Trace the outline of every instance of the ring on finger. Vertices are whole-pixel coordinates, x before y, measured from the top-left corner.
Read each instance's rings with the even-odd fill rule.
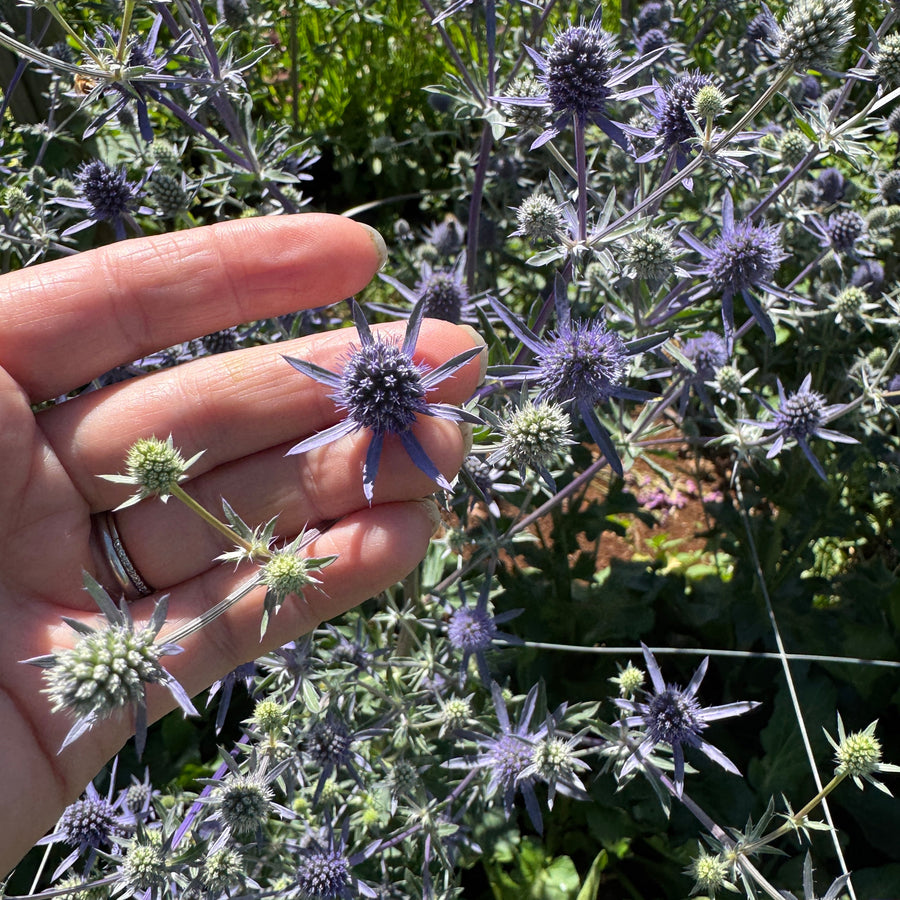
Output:
[[[128,601],[151,595],[155,591],[141,575],[129,556],[118,532],[113,512],[109,510],[96,514],[92,517],[94,530],[102,556],[115,580],[116,586]]]

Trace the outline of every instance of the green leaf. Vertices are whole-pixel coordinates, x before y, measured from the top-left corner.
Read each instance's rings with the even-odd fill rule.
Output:
[[[577,895],[576,900],[596,900],[600,886],[602,873],[607,867],[609,861],[608,852],[603,848],[596,856],[586,877]]]

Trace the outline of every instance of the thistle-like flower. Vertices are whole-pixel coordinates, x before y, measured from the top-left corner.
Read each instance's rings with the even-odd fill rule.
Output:
[[[833,249],[839,253],[846,252],[852,250],[857,240],[864,234],[866,226],[865,221],[860,214],[853,210],[846,210],[839,213],[832,214],[824,227],[824,231]]]
[[[850,0],[795,0],[782,21],[776,47],[778,61],[785,65],[790,65],[800,73],[813,68],[821,71],[827,67],[853,37],[854,13]]]
[[[752,292],[759,287],[784,299],[797,299],[782,291],[770,281],[780,264],[786,257],[780,243],[780,226],[756,225],[749,221],[735,223],[733,201],[729,193],[725,193],[722,204],[722,230],[710,249],[685,230],[680,235],[685,242],[705,258],[698,272],[707,278],[707,282],[695,296],[699,297],[709,292],[721,295],[726,342],[730,346],[733,340],[734,326],[733,297],[740,292],[755,319],[770,340],[775,340],[774,326]]]
[[[702,734],[710,722],[748,712],[761,704],[754,701],[744,701],[706,708],[701,707],[696,695],[708,667],[708,657],[703,660],[686,688],[665,683],[654,655],[646,645],[641,644],[653,691],[643,691],[647,701],[638,702],[622,698],[613,700],[618,707],[634,714],[624,719],[623,724],[625,728],[642,728],[645,733],[645,737],[620,769],[620,779],[639,766],[660,742],[672,747],[674,763],[674,784],[679,797],[683,791],[684,781],[684,745],[696,748],[727,771],[740,775],[736,766],[726,755],[703,739]]]
[[[89,574],[84,573],[85,587],[106,618],[107,627],[95,629],[80,621],[64,617],[64,621],[80,635],[73,648],[23,661],[44,668],[45,692],[51,698],[53,711],[65,709],[77,719],[59,749],[65,748],[96,723],[129,706],[134,706],[137,755],[142,754],[147,730],[146,684],[159,683],[168,689],[187,716],[198,714],[183,688],[161,665],[159,660],[162,656],[180,653],[182,648],[170,643],[157,643],[156,638],[164,623],[168,604],[167,595],[158,599],[148,624],[136,632],[129,608],[123,599],[118,609],[106,592]]]
[[[486,653],[499,641],[508,645],[521,644],[521,639],[498,630],[497,626],[517,617],[522,609],[508,610],[493,617],[487,609],[492,580],[489,576],[483,584],[474,608],[468,604],[465,590],[460,582],[459,589],[461,604],[452,611],[446,626],[447,639],[453,648],[462,653],[459,674],[460,689],[465,685],[470,657],[475,656],[479,675],[485,685],[491,684],[491,680]]]
[[[807,374],[797,391],[787,396],[780,380],[776,381],[781,405],[776,410],[763,399],[762,404],[773,414],[773,420],[748,423],[772,433],[772,443],[767,453],[767,458],[772,458],[779,454],[786,444],[793,441],[799,445],[816,472],[825,481],[827,476],[821,464],[811,450],[809,441],[814,437],[847,444],[859,443],[855,438],[823,427],[829,421],[846,411],[847,404],[828,405],[823,395],[811,389],[811,374]]]
[[[516,212],[518,228],[511,234],[524,236],[533,245],[546,241],[556,240],[564,225],[562,213],[559,206],[554,199],[545,194],[537,192],[524,199]]]
[[[336,839],[334,825],[329,826],[325,841],[309,835],[299,853],[294,883],[299,892],[299,900],[348,900],[361,897],[374,898],[380,896],[374,889],[354,875],[353,868],[376,852],[381,842],[377,840],[359,852],[351,854],[348,849],[349,826],[346,821]]]
[[[642,87],[620,92],[617,87],[653,61],[655,57],[642,58],[624,68],[616,65],[618,54],[613,37],[601,28],[599,12],[586,24],[570,25],[557,33],[544,55],[529,47],[525,47],[540,72],[537,77],[545,89],[539,96],[500,97],[495,98],[505,104],[548,108],[553,118],[551,125],[532,143],[532,150],[557,136],[570,120],[581,131],[590,123],[597,124],[610,138],[623,147],[627,146],[625,135],[620,126],[608,117],[607,108],[610,101],[628,99],[647,93],[653,88]]]
[[[679,75],[657,95],[656,128],[664,147],[668,148],[680,146],[696,134],[691,120],[698,94],[702,88],[715,85],[712,78],[700,72],[687,72]]]
[[[411,428],[420,414],[454,421],[482,424],[477,417],[459,408],[427,401],[427,393],[452,375],[482,351],[476,347],[463,352],[432,371],[414,361],[413,355],[424,312],[424,303],[419,301],[410,316],[402,346],[373,334],[360,307],[352,301],[352,313],[361,344],[349,352],[340,374],[328,371],[313,363],[285,356],[285,360],[300,372],[334,389],[332,397],[347,416],[343,421],[297,444],[288,451],[288,455],[306,452],[364,428],[372,432],[363,472],[363,488],[366,499],[371,503],[381,454],[386,436],[397,436],[415,465],[444,489],[450,491],[452,487],[425,452]]]
[[[556,284],[558,330],[545,339],[539,338],[507,309],[497,302],[492,303],[498,315],[520,341],[536,355],[536,363],[531,366],[494,367],[493,373],[507,380],[534,383],[538,389],[538,401],[565,404],[571,402],[583,420],[592,438],[598,445],[617,474],[623,474],[622,465],[609,433],[597,417],[594,407],[613,398],[641,400],[650,399],[651,394],[624,386],[629,358],[657,346],[665,340],[665,336],[656,334],[626,342],[600,320],[572,321],[564,294],[564,287]]]
[[[648,227],[633,234],[623,254],[623,274],[627,277],[647,281],[650,286],[655,288],[676,271],[676,263],[678,255],[673,245],[672,237],[664,228]]]

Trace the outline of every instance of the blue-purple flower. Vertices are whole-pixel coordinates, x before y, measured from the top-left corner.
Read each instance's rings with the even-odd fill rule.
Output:
[[[583,420],[592,438],[602,450],[614,471],[623,475],[622,465],[609,433],[596,416],[595,407],[613,398],[640,400],[650,399],[651,394],[629,388],[624,384],[629,358],[653,348],[665,341],[665,335],[652,335],[626,342],[599,320],[572,321],[565,301],[561,299],[557,302],[558,329],[542,340],[498,302],[493,304],[498,315],[520,341],[536,355],[535,363],[530,366],[495,367],[493,372],[506,380],[532,382],[538,389],[538,400],[562,404],[570,402]],[[557,284],[557,297],[563,289]]]
[[[544,93],[534,97],[499,97],[504,104],[549,107],[553,120],[551,124],[532,144],[532,150],[555,138],[571,119],[580,131],[589,123],[597,124],[610,138],[623,147],[628,143],[620,126],[608,117],[607,108],[610,101],[634,98],[650,91],[650,86],[620,92],[617,87],[653,61],[657,56],[640,59],[624,67],[616,65],[618,55],[613,36],[601,29],[599,10],[587,24],[570,25],[559,31],[544,55],[529,47],[525,48],[540,71],[537,78],[544,86]]]
[[[336,838],[334,825],[329,825],[324,840],[309,835],[299,850],[294,880],[300,900],[348,900],[361,897],[374,898],[379,896],[375,890],[356,876],[353,868],[376,852],[381,842],[377,839],[359,852],[351,854],[347,846],[349,834],[349,824],[345,822]]]
[[[679,236],[705,259],[698,272],[708,280],[695,295],[695,300],[708,293],[719,294],[722,299],[722,311],[726,340],[730,347],[733,340],[734,328],[733,298],[737,294],[741,295],[756,321],[770,340],[775,340],[774,326],[753,292],[760,288],[783,299],[794,300],[798,298],[783,291],[770,281],[786,255],[782,248],[779,225],[755,224],[749,220],[735,223],[733,201],[730,194],[726,192],[722,204],[722,230],[710,249],[684,229]]]
[[[727,771],[740,775],[736,766],[726,755],[706,741],[702,735],[710,722],[746,713],[760,705],[757,701],[743,701],[712,707],[701,707],[696,695],[708,667],[708,657],[703,660],[686,688],[665,682],[656,659],[648,647],[642,643],[643,654],[653,687],[653,691],[641,691],[646,699],[642,702],[619,698],[613,700],[618,707],[634,714],[623,719],[623,727],[643,729],[644,736],[639,745],[625,762],[619,774],[620,779],[643,763],[658,744],[667,744],[672,748],[674,763],[674,783],[678,796],[682,795],[684,783],[684,745],[696,748]]]
[[[772,443],[767,453],[767,459],[779,454],[786,444],[794,440],[800,447],[818,475],[825,481],[826,475],[821,464],[812,452],[809,442],[811,438],[816,437],[842,443],[859,443],[856,439],[836,431],[822,427],[829,421],[847,410],[846,404],[827,404],[823,395],[811,389],[811,374],[807,374],[798,390],[790,394],[786,394],[781,381],[777,381],[780,405],[777,410],[761,399],[762,404],[773,414],[773,419],[766,421],[758,421],[751,423],[772,433]]]
[[[462,653],[459,678],[461,688],[465,683],[470,657],[475,657],[480,677],[485,685],[491,683],[491,679],[486,654],[498,640],[508,645],[521,643],[521,639],[498,630],[497,625],[502,624],[518,616],[523,611],[519,609],[511,610],[492,616],[488,610],[488,603],[492,579],[486,578],[474,607],[468,604],[465,590],[460,582],[459,589],[461,605],[453,610],[446,625],[447,638],[451,646],[457,651]]]
[[[411,313],[402,345],[373,334],[360,307],[352,301],[352,313],[361,344],[350,350],[340,373],[331,372],[313,363],[286,356],[285,360],[302,373],[334,389],[332,397],[347,416],[343,421],[297,444],[288,451],[288,455],[301,453],[319,447],[364,428],[372,432],[363,472],[363,488],[366,499],[371,503],[381,454],[386,436],[397,436],[415,465],[445,490],[453,490],[414,435],[412,427],[420,414],[458,422],[482,423],[477,417],[457,407],[427,401],[427,393],[452,375],[482,351],[477,347],[464,351],[432,371],[414,361],[413,356],[424,312],[424,304],[420,301]]]

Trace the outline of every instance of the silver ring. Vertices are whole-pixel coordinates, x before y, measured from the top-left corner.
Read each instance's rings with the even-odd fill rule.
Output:
[[[147,596],[154,593],[154,589],[144,580],[129,557],[117,530],[113,512],[107,511],[93,516],[95,530],[98,536],[104,558],[116,581],[118,587],[126,599],[131,600]]]

